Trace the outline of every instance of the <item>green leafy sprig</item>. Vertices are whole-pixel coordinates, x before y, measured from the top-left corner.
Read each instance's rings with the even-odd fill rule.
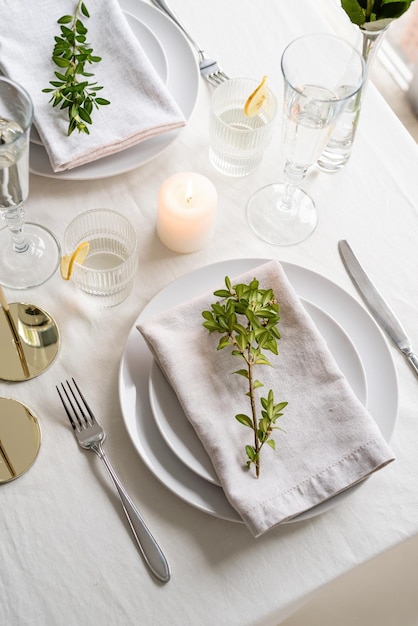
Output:
[[[85,70],[86,64],[100,63],[101,57],[94,55],[91,44],[87,43],[87,29],[80,18],[80,14],[87,18],[91,17],[83,1],[78,0],[74,15],[65,15],[58,20],[61,32],[59,36],[54,36],[55,44],[52,55],[53,62],[61,69],[54,72],[55,80],[50,81],[51,88],[44,88],[43,92],[52,94],[50,101],[53,107],[60,105],[59,109],[67,109],[69,122],[68,131],[68,137],[76,129],[81,133],[89,134],[88,124],[93,124],[91,115],[94,107],[111,104],[108,100],[96,95],[104,88],[95,82],[88,82],[93,74]]]
[[[367,30],[379,30],[385,27],[392,21],[398,18],[407,11],[414,0],[341,0],[341,5],[353,23]]]
[[[255,391],[264,384],[254,377],[254,367],[260,365],[271,365],[263,350],[278,354],[277,342],[281,337],[277,326],[280,319],[279,306],[272,289],[260,289],[258,280],[254,278],[248,285],[242,284],[232,286],[229,278],[225,277],[225,289],[215,291],[214,295],[222,300],[211,305],[211,310],[201,312],[204,319],[203,326],[210,332],[219,332],[222,336],[217,346],[218,350],[228,347],[232,347],[232,354],[245,361],[246,367],[233,372],[247,379],[247,395],[250,399],[251,417],[242,413],[235,415],[236,420],[253,430],[253,444],[245,447],[248,469],[254,464],[256,477],[260,476],[260,453],[265,443],[275,450],[275,441],[271,437],[273,430],[284,430],[276,425],[276,421],[283,415],[282,411],[287,406],[287,402],[275,402],[273,390],[269,390],[267,397],[261,397],[261,418],[257,414]]]

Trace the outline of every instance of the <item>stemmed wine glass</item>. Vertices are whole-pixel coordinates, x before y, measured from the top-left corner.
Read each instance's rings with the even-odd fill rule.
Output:
[[[29,138],[33,115],[33,106],[30,96],[20,85],[5,77],[0,77],[0,216],[6,225],[0,231],[0,284],[15,289],[22,289],[42,284],[55,272],[59,264],[60,250],[58,241],[50,231],[43,227],[30,223],[24,224],[24,211],[23,204],[27,199],[29,191]]]
[[[297,38],[285,48],[281,61],[281,68],[284,80],[284,94],[282,132],[282,152],[285,160],[284,182],[267,185],[254,193],[249,200],[247,207],[247,218],[252,229],[263,240],[273,244],[283,246],[296,244],[306,239],[314,230],[318,222],[318,214],[313,199],[299,188],[309,167],[316,162],[327,142],[336,120],[352,97],[361,89],[364,80],[365,66],[361,55],[346,41],[338,36],[323,34],[311,34]]]

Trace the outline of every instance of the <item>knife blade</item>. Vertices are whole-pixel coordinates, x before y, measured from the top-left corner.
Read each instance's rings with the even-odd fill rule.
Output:
[[[411,342],[400,322],[400,321],[369,278],[346,240],[341,240],[338,244],[339,251],[344,265],[354,285],[374,318],[398,349],[403,353],[414,372],[418,377],[418,357],[412,348]]]

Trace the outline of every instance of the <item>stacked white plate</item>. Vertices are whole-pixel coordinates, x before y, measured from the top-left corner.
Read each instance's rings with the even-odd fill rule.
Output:
[[[123,418],[132,441],[141,458],[154,475],[169,489],[191,505],[214,516],[232,521],[241,520],[226,498],[208,457],[182,410],[173,391],[156,364],[142,336],[136,328],[136,324],[193,297],[222,286],[225,275],[233,277],[258,266],[268,259],[240,259],[221,262],[198,269],[175,280],[152,299],[139,316],[129,335],[120,368],[119,389]],[[368,409],[380,428],[385,439],[389,441],[395,425],[398,401],[397,378],[391,354],[383,334],[369,314],[357,300],[331,281],[300,266],[282,263],[288,278],[326,341],[338,364],[360,400]],[[297,517],[294,521],[311,518],[330,509],[361,485],[357,485]]]

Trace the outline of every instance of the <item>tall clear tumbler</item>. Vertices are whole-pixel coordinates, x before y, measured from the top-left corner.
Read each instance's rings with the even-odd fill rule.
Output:
[[[29,94],[18,84],[4,77],[0,77],[0,216],[5,225],[0,231],[0,284],[15,289],[22,289],[42,284],[58,269],[60,252],[58,241],[50,231],[38,225],[30,223],[24,224],[24,210],[23,205],[29,194],[29,154],[30,132],[33,116],[33,105]]]
[[[282,128],[282,151],[285,161],[283,183],[273,183],[256,191],[249,200],[247,207],[247,218],[252,229],[260,238],[272,244],[283,246],[296,244],[306,239],[316,228],[318,221],[318,213],[312,198],[299,188],[309,167],[316,162],[328,140],[334,124],[352,98],[362,87],[365,74],[364,62],[360,54],[345,40],[337,36],[324,34],[310,34],[296,39],[285,48],[281,60],[281,68],[284,80],[284,94]]]

